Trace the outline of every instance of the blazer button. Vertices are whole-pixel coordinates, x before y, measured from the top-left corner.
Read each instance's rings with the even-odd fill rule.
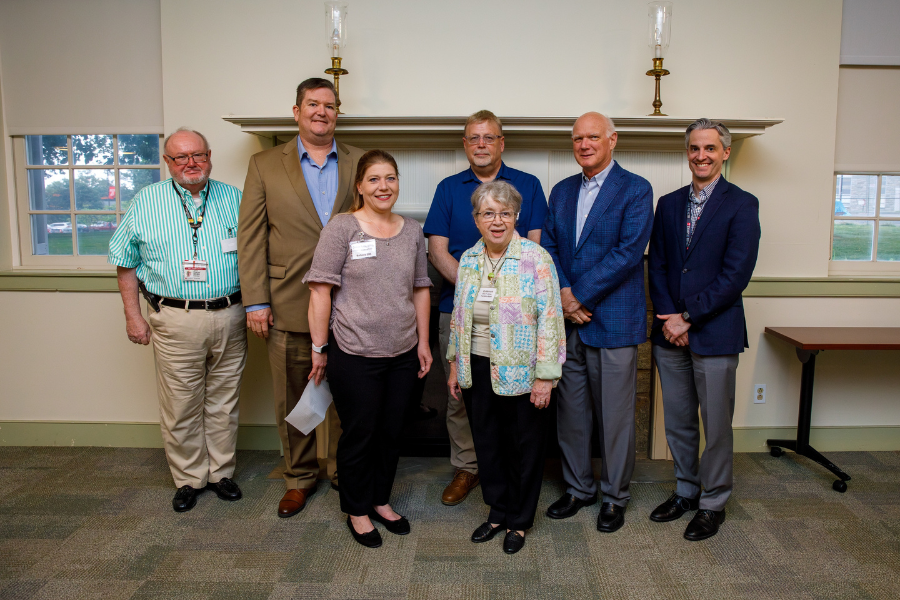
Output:
[[[687,267],[686,269],[685,267],[682,272],[683,273],[687,273],[688,271]]]

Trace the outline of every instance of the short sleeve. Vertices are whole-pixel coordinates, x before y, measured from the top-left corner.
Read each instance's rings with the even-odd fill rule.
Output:
[[[428,275],[427,267],[426,246],[423,232],[415,220],[409,219],[407,225],[415,226],[417,238],[415,270],[414,277],[414,288],[431,287],[432,283]]]
[[[446,189],[446,184],[443,180],[436,188],[435,194],[424,225],[424,235],[435,235],[450,238],[450,224],[452,215],[450,197]]]
[[[540,183],[537,178],[533,178],[533,190],[532,194],[530,215],[528,215],[528,221],[527,230],[529,231],[542,229],[545,220],[549,212],[547,201]]]
[[[302,280],[303,283],[322,283],[341,286],[341,276],[347,256],[349,245],[349,238],[346,225],[347,217],[354,218],[348,215],[339,215],[331,220],[322,230],[314,255],[310,270],[305,274]]]
[[[138,196],[132,203],[110,240],[107,259],[108,263],[121,267],[131,269],[137,268],[142,263],[139,247],[134,232],[134,214],[140,201]]]

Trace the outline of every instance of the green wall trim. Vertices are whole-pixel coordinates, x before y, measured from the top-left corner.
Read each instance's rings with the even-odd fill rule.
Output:
[[[14,270],[12,271],[0,271],[0,291],[45,291],[68,292],[118,292],[118,286],[115,271],[50,271],[42,270],[38,271]]]
[[[900,280],[896,279],[826,278],[753,278],[743,294],[744,297],[900,297]]]
[[[841,427],[812,427],[810,433],[810,445],[822,452],[851,451],[900,451],[900,426],[863,426]],[[734,432],[734,451],[739,452],[769,452],[766,439],[796,439],[796,427],[735,427]]]
[[[113,423],[26,421],[0,421],[0,446],[86,446],[160,448],[163,446],[159,423]],[[280,441],[276,425],[239,425],[237,447],[243,450],[280,450]]]
[[[0,446],[84,446],[161,448],[163,443],[158,423],[103,423],[36,421],[0,421]],[[855,427],[813,427],[811,431],[811,444],[822,452],[835,451],[900,451],[900,426],[859,426]],[[796,427],[746,427],[734,429],[734,449],[738,452],[767,452],[766,439],[793,439],[796,435]],[[280,443],[276,425],[247,424],[239,426],[237,447],[241,449],[262,450],[280,450]]]
[[[753,278],[744,293],[744,297],[900,297],[900,278]],[[0,272],[0,291],[46,291],[69,292],[118,292],[116,273],[112,271],[78,271],[15,270]]]

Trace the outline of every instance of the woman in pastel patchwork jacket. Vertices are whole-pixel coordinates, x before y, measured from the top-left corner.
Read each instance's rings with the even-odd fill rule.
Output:
[[[515,222],[523,198],[508,182],[497,180],[480,185],[472,195],[473,215],[483,240],[462,254],[459,265],[447,358],[450,362],[449,390],[456,399],[462,393],[471,426],[478,461],[484,500],[490,509],[487,521],[475,530],[471,539],[475,543],[489,541],[502,529],[506,530],[503,551],[514,554],[525,544],[524,531],[532,526],[542,481],[546,429],[551,389],[560,377],[565,355],[565,335],[558,278],[552,259],[542,247],[516,234]]]

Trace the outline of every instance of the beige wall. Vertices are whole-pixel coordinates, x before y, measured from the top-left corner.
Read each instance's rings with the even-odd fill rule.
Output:
[[[354,115],[463,115],[486,106],[501,115],[574,115],[599,109],[617,117],[649,113],[654,82],[643,74],[650,66],[646,36],[646,1],[578,0],[569,3],[465,1],[446,3],[399,0],[389,3],[357,0],[350,5],[350,42],[343,65],[351,72],[342,82],[343,110]],[[672,116],[785,119],[762,136],[736,144],[731,179],[760,198],[763,238],[756,276],[810,277],[827,275],[839,76],[840,0],[764,1],[752,3],[715,3],[681,0],[675,6],[671,52],[664,65],[673,72],[663,80],[664,110]],[[207,133],[215,153],[213,177],[242,187],[248,156],[266,144],[221,119],[224,114],[289,115],[296,83],[328,67],[321,0],[196,0],[189,2],[161,0],[163,118],[166,132],[185,124]],[[157,418],[152,351],[127,343],[119,297],[110,293],[0,292],[0,420],[61,420],[117,422],[155,422]],[[795,425],[800,365],[790,349],[762,335],[764,325],[900,325],[899,299],[751,298],[746,300],[752,348],[741,357],[735,425],[741,428]],[[900,425],[900,405],[896,405],[897,353],[825,353],[816,386],[815,425]],[[264,345],[253,337],[241,403],[242,424],[272,424],[271,389]],[[753,383],[767,383],[768,403],[753,406],[749,392]],[[0,246],[10,246],[9,227],[0,213]],[[847,403],[850,394],[865,401]]]
[[[650,111],[654,82],[643,73],[651,67],[646,39],[646,1],[576,0],[562,5],[550,2],[484,2],[469,0],[447,3],[400,0],[350,3],[350,41],[343,64],[351,73],[342,80],[342,108],[349,114],[386,115],[464,115],[486,106],[501,115],[575,115],[599,109],[615,116],[645,115]],[[675,5],[671,49],[664,65],[673,72],[663,82],[664,111],[671,115],[723,117],[784,118],[786,122],[734,148],[733,180],[762,198],[763,239],[756,276],[827,276],[841,17],[840,0],[764,1],[749,3],[714,3],[698,0],[682,0]],[[161,0],[165,129],[188,123],[206,132],[216,150],[215,176],[238,186],[243,184],[248,156],[261,143],[220,118],[225,114],[289,115],[296,83],[330,66],[324,40],[322,3],[318,0],[270,0],[248,4],[240,0]],[[183,56],[200,53],[206,56],[200,69]],[[184,35],[184,22],[203,22],[205,26]],[[740,27],[723,29],[722,23],[741,23]],[[273,29],[272,18],[284,25]]]

